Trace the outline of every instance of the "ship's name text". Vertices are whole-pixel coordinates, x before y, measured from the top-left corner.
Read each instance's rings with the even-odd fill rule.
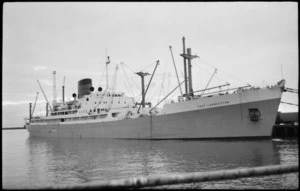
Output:
[[[198,105],[198,108],[210,107],[215,106],[227,104],[229,104],[229,101],[225,101],[221,102],[218,102],[207,104]]]

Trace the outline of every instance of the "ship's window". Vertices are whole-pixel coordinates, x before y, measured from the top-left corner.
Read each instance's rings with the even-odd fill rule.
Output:
[[[89,101],[89,98],[86,98],[86,101]]]
[[[94,112],[96,112],[96,109],[94,109]]]
[[[96,101],[95,104],[97,104]]]
[[[117,102],[120,104],[120,101]]]

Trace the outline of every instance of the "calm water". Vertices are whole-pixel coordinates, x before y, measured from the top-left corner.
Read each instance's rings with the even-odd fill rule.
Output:
[[[184,141],[176,140],[160,141],[138,140],[110,140],[59,138],[40,138],[30,137],[27,130],[3,130],[2,135],[2,176],[3,188],[10,189],[35,188],[53,185],[64,185],[71,184],[89,183],[101,180],[107,180],[132,177],[137,176],[156,175],[206,171],[281,164],[291,164],[298,163],[298,140],[291,140],[233,141]],[[299,187],[298,173],[289,173],[289,174],[240,179],[224,181],[168,186],[162,188],[191,188],[244,189],[281,189],[283,188],[294,189]]]

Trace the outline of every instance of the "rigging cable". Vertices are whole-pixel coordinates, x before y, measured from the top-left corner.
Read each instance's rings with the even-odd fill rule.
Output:
[[[128,66],[124,63],[122,64],[129,69],[134,75],[136,73]],[[140,89],[140,87],[141,86],[137,85],[137,83],[131,78],[132,81],[136,87],[136,88]]]
[[[98,86],[102,86],[101,85],[103,79],[104,73],[105,75],[105,70],[103,70],[100,80],[98,84]]]
[[[131,84],[129,82],[128,77],[123,66],[124,64],[125,63],[121,62],[121,67],[125,76],[126,80],[126,82],[124,82],[125,85],[127,81],[127,85],[128,84],[130,91],[129,92],[131,93],[133,97],[135,97],[132,89],[131,88]]]
[[[289,104],[289,105],[300,106],[297,104],[295,104],[281,101],[280,103]]]
[[[164,90],[164,85],[166,73],[165,72],[163,76],[162,79],[163,77],[162,83],[159,94],[158,99],[157,103],[158,102],[161,100],[159,100],[161,95],[162,90]]]
[[[145,71],[151,67],[155,62],[156,64],[156,61],[152,63],[145,67],[144,69],[140,70],[141,71]]]
[[[238,81],[248,85],[251,85],[249,83],[244,81],[233,75],[226,72],[225,71],[225,70],[218,68],[219,73],[220,71],[225,74],[233,78]],[[204,61],[203,64],[208,65],[209,65],[215,69],[217,68],[209,62],[209,61],[202,57],[202,61]]]
[[[217,72],[217,69],[215,69],[214,72],[209,81],[205,88],[206,90],[211,81],[213,77]],[[202,95],[203,95],[205,91],[203,91]]]
[[[288,92],[293,93],[298,93],[298,89],[287,88],[286,86],[285,90]]]
[[[180,84],[179,78],[176,66],[173,54],[172,50],[172,46],[169,46],[172,57],[175,70],[178,83],[179,84]],[[183,95],[181,87],[179,86],[181,95]]]

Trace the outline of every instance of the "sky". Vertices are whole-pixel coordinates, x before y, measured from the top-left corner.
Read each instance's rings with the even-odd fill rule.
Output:
[[[183,80],[182,41],[183,35],[186,40],[186,48],[192,48],[192,54],[200,56],[192,61],[193,75],[193,89],[197,90],[224,84],[228,82],[233,87],[243,86],[248,84],[261,87],[275,84],[283,78],[286,80],[286,87],[298,89],[299,76],[298,71],[298,6],[296,2],[85,2],[46,2],[6,2],[3,6],[2,98],[2,127],[19,127],[24,125],[24,118],[29,116],[29,103],[34,103],[38,92],[37,102],[34,115],[44,114],[46,102],[42,92],[37,82],[38,79],[50,103],[54,100],[52,71],[56,70],[56,100],[62,100],[62,86],[65,78],[65,90],[66,100],[72,99],[72,94],[77,92],[78,81],[85,78],[91,78],[95,89],[106,86],[105,67],[106,56],[110,56],[111,62],[108,66],[108,84],[110,88],[115,80],[116,91],[123,91],[128,95],[140,99],[141,79],[134,73],[141,71],[152,74],[157,60],[160,60],[145,100],[154,104],[158,102],[178,85],[172,58],[169,46],[171,46],[180,81]],[[288,92],[283,94],[282,101],[291,103],[298,104],[298,94]],[[286,104],[280,104],[279,111],[284,112],[297,112],[299,107]],[[175,99],[180,93],[179,87],[168,99]],[[147,85],[151,76],[146,76],[145,80]],[[216,68],[218,73],[213,75]]]

